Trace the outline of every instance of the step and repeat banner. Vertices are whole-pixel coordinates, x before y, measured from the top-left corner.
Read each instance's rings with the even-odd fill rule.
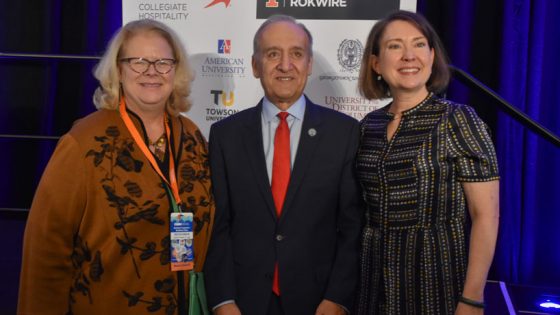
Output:
[[[376,101],[368,101],[360,96],[357,89],[360,62],[368,33],[375,21],[398,9],[416,11],[416,0],[215,0],[163,1],[155,0],[123,0],[123,24],[133,20],[148,18],[164,22],[178,33],[186,47],[195,76],[192,95],[193,107],[186,115],[195,121],[206,137],[211,124],[230,115],[257,104],[263,95],[259,80],[252,76],[251,59],[254,33],[266,18],[275,14],[286,14],[295,17],[307,27],[313,35],[314,47],[313,73],[309,78],[305,92],[314,102],[347,114],[359,120],[369,112],[386,104]]]

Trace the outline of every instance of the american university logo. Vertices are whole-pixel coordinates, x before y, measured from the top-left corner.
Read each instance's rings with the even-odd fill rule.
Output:
[[[224,50],[224,53],[217,56],[207,56],[202,63],[198,72],[201,76],[208,77],[244,77],[246,68],[245,65],[245,61],[243,58],[231,57]],[[220,49],[218,46],[218,50]]]
[[[363,52],[363,46],[359,40],[344,39],[339,46],[337,54],[339,64],[347,71],[357,71],[359,68]]]
[[[227,39],[219,39],[218,42],[218,53],[221,54],[230,54],[231,52],[231,40]]]

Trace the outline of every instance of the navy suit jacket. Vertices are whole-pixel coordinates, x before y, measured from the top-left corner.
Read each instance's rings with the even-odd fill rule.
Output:
[[[275,262],[279,263],[279,281],[282,304],[286,314],[313,314],[321,301],[327,299],[351,309],[357,278],[360,232],[362,225],[363,210],[354,167],[354,160],[359,140],[358,122],[351,117],[317,105],[307,100],[301,135],[281,216],[277,218],[265,162],[261,121],[262,101],[257,106],[240,112],[212,125],[210,133],[210,155],[213,189],[216,205],[215,223],[204,270],[209,306],[213,307],[227,300],[235,300],[243,315],[266,315],[272,287],[272,278]]]

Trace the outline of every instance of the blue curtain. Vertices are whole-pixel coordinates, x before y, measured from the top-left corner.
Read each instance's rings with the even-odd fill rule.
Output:
[[[59,136],[68,131],[75,120],[96,110],[92,102],[92,96],[97,84],[91,73],[96,61],[79,61],[51,59],[13,59],[1,58],[0,63],[0,76],[4,78],[0,87],[0,134]],[[0,52],[7,53],[69,54],[84,55],[101,55],[111,36],[121,25],[121,2],[105,0],[75,1],[49,0],[51,1],[8,1],[0,14]],[[56,140],[41,140],[0,138],[0,147],[11,154],[0,154],[0,209],[9,208],[29,209],[35,188],[47,162],[56,144]]]
[[[92,95],[97,83],[91,74],[95,62],[24,59],[12,59],[2,58],[0,64],[0,134],[59,136],[68,131],[75,120],[96,110],[92,102]],[[112,35],[121,25],[121,2],[109,0],[68,1],[58,0],[33,1],[3,1],[0,15],[0,53],[34,53],[57,54],[100,55]],[[44,140],[0,138],[0,239],[5,240],[0,257],[0,314],[16,314],[16,309],[23,234],[27,213],[5,210],[16,208],[26,209],[30,207],[34,191],[42,172],[56,145],[56,140]]]
[[[426,16],[435,27],[444,42],[453,64],[470,73],[501,95],[513,105],[556,134],[560,135],[560,80],[557,75],[560,68],[560,0],[508,0],[496,1],[474,0],[418,0],[418,11]],[[471,104],[492,128],[499,161],[501,176],[501,211],[500,230],[495,258],[489,278],[518,284],[560,287],[560,148],[556,147],[497,109],[488,98],[473,90],[452,81],[447,96],[451,100]]]
[[[497,146],[502,175],[501,196],[501,230],[495,262],[494,272],[499,279],[526,284],[553,286],[560,286],[560,148],[556,147],[532,133],[506,115],[500,114],[498,118],[497,131]],[[557,74],[560,69],[560,1],[552,0],[519,0],[505,2],[503,10],[503,39],[501,43],[501,64],[499,92],[503,97],[557,135],[560,134],[560,81]]]

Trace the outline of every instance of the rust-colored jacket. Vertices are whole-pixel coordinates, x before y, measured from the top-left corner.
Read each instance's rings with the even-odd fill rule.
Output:
[[[178,273],[170,271],[169,224],[170,200],[162,181],[131,137],[117,110],[100,110],[77,122],[69,132],[61,138],[41,180],[32,204],[25,233],[18,310],[18,314],[176,314],[178,301]],[[211,194],[206,142],[195,124],[184,116],[171,118],[173,154],[175,158],[180,195],[187,208],[195,213],[195,270],[202,270],[214,215],[214,203]],[[137,116],[130,114],[141,135],[144,129]],[[188,292],[188,272],[184,272],[185,292]]]

